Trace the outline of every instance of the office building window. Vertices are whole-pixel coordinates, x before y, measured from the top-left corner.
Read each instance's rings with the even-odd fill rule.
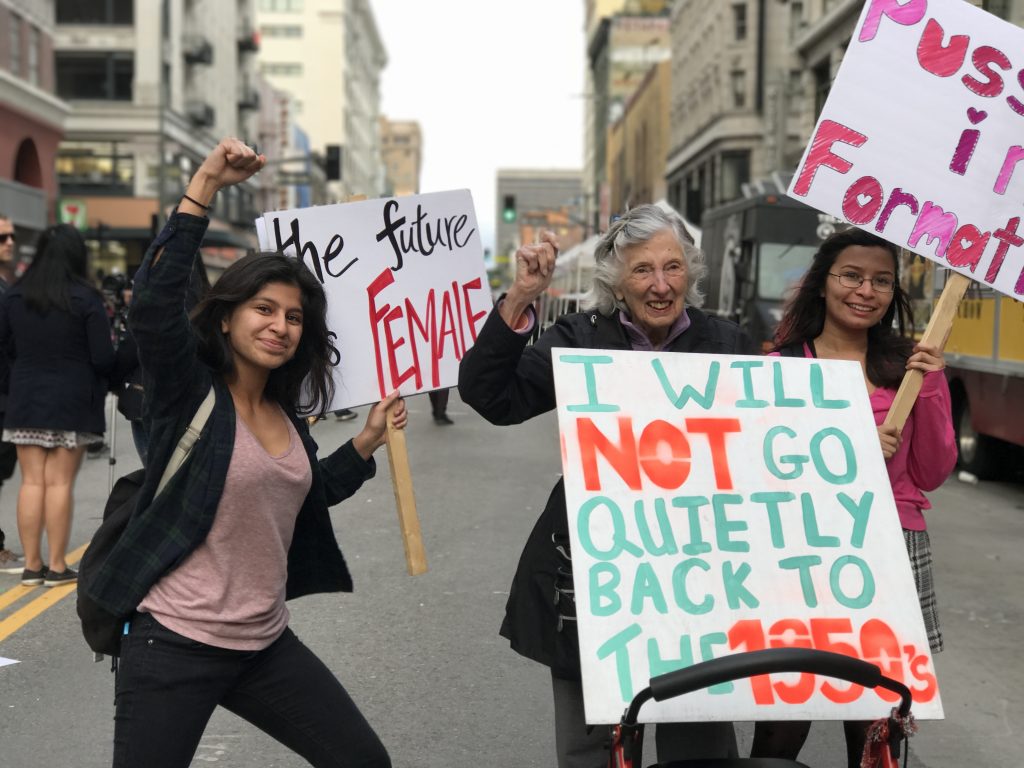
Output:
[[[747,7],[746,3],[734,3],[732,7],[734,30],[734,39],[737,41],[742,41],[746,39],[748,30]]]
[[[10,69],[15,75],[20,77],[22,72],[21,57],[21,47],[22,19],[18,14],[10,13],[10,36],[9,40],[10,62]]]
[[[40,58],[41,36],[40,30],[34,26],[30,26],[29,29],[27,53],[27,79],[30,84],[38,86],[40,81]]]
[[[298,25],[268,24],[261,26],[261,36],[269,38],[299,38],[303,37],[303,27]]]
[[[982,4],[982,8],[996,16],[1005,20],[1009,20],[1010,10],[1010,0],[983,0]]]
[[[303,12],[304,0],[259,0],[259,10],[269,12]]]
[[[55,164],[60,184],[63,189],[74,189],[80,191],[103,191],[130,195],[134,180],[134,157],[120,150],[117,143],[97,142],[62,142]]]
[[[61,24],[103,24],[130,25],[134,23],[134,0],[56,0],[56,23]]]
[[[95,52],[57,52],[56,57],[56,76],[58,96],[65,99],[83,99],[125,101],[130,101],[132,97],[132,83],[134,71],[134,58],[132,53],[126,52],[99,53]]]
[[[733,70],[730,74],[730,79],[733,107],[736,108],[745,108],[747,100],[747,82],[745,70]]]
[[[831,69],[830,62],[827,60],[812,70],[812,76],[814,80],[815,110],[815,120],[820,115],[830,90],[832,82]]]
[[[262,72],[267,75],[274,76],[300,76],[303,72],[303,67],[302,63],[294,62],[263,62],[261,65]]]
[[[737,152],[724,152],[721,156],[721,201],[725,202],[739,198],[742,194],[742,185],[750,181],[750,155],[748,151],[739,151]]]
[[[790,14],[789,21],[790,25],[789,34],[790,42],[796,39],[804,27],[804,16],[803,3],[795,0],[790,3]]]

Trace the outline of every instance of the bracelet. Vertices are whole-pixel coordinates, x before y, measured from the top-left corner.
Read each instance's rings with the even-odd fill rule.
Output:
[[[186,193],[182,193],[182,199],[186,200],[203,209],[206,211],[212,210],[212,206],[203,204],[198,201],[190,196]]]

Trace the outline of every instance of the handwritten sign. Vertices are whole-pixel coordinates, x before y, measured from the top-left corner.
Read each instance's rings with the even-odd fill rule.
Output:
[[[328,298],[328,324],[340,354],[334,372],[336,391],[332,410],[376,401],[397,388],[405,395],[457,385],[458,363],[475,338],[492,305],[472,198],[468,189],[396,198],[389,198],[266,213],[256,224],[261,247],[286,253],[303,261],[323,284]]]
[[[1024,30],[959,0],[868,0],[811,139],[789,189],[790,195],[878,234],[890,241],[1020,300],[1024,292],[1024,232],[1019,233],[1024,184]]]
[[[798,646],[840,652],[872,662],[911,688],[917,717],[942,718],[938,686],[898,517],[860,368],[848,361],[557,349],[552,351],[573,564],[587,722],[615,723],[632,697],[653,676],[715,657],[773,647]],[[875,719],[889,712],[894,696],[807,674],[764,676],[645,706],[641,714],[645,721],[804,719]]]

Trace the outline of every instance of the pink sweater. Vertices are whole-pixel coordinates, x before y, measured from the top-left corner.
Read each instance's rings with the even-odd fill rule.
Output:
[[[211,530],[202,544],[177,568],[158,581],[139,605],[139,611],[151,613],[162,625],[190,639],[216,647],[252,651],[268,647],[286,628],[289,616],[285,601],[288,553],[298,513],[312,483],[312,471],[308,456],[292,422],[281,412],[288,425],[290,444],[283,454],[271,457],[237,414],[235,441],[222,495]]]
[[[932,506],[922,491],[932,491],[943,483],[956,464],[957,450],[951,414],[951,398],[946,378],[941,371],[926,373],[920,393],[902,431],[902,443],[897,452],[886,462],[889,478],[901,523],[904,529],[921,531],[927,529],[923,511]],[[896,395],[895,389],[879,387],[869,396],[876,426],[883,423]],[[805,357],[813,357],[809,347],[804,344]]]

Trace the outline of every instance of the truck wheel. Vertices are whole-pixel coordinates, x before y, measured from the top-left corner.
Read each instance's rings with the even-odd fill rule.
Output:
[[[971,423],[970,404],[965,400],[960,408],[956,428],[956,434],[960,467],[981,479],[993,479],[999,475],[1001,463],[999,459],[998,441],[976,432]]]

